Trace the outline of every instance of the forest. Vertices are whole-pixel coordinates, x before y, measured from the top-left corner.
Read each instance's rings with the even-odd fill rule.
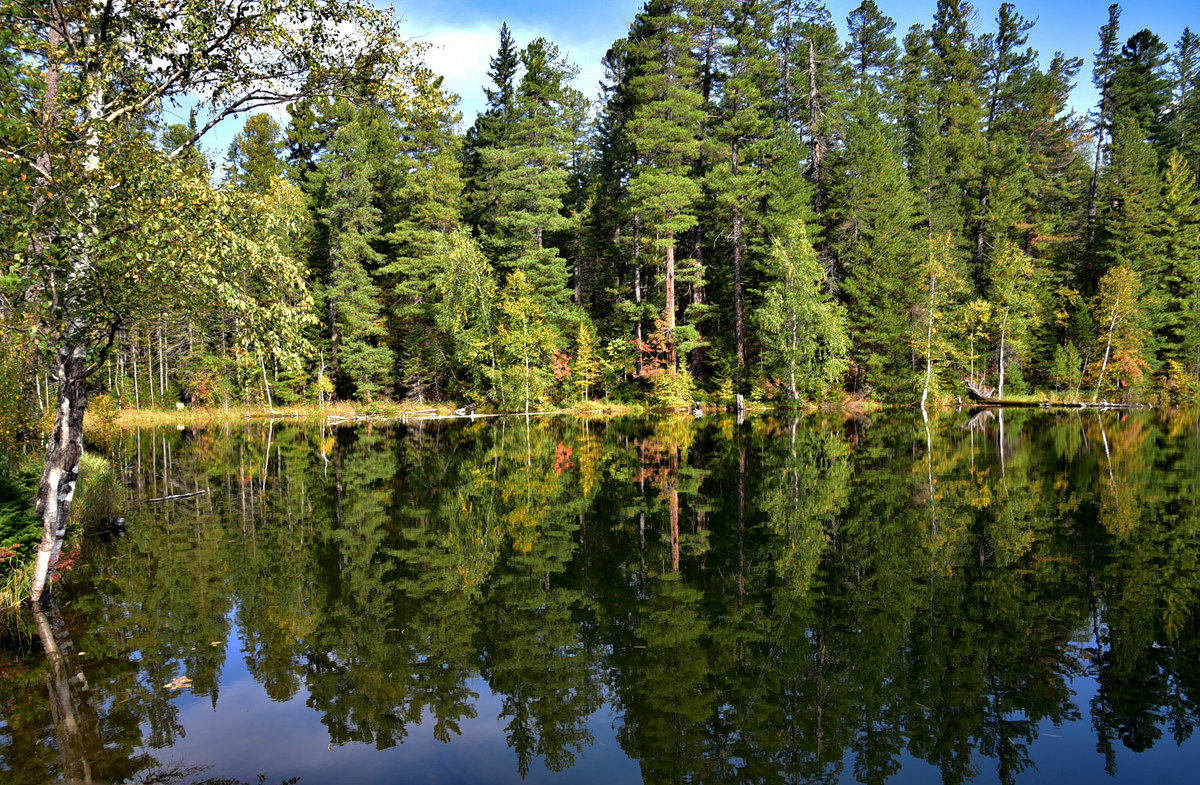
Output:
[[[421,74],[421,100],[399,100],[369,84],[303,94],[280,112],[251,112],[218,168],[193,146],[206,128],[166,123],[153,100],[107,125],[101,145],[171,153],[140,188],[169,192],[173,204],[214,203],[166,230],[121,204],[102,253],[127,259],[97,310],[111,310],[110,334],[91,341],[89,386],[130,407],[263,405],[312,401],[456,401],[511,412],[599,399],[678,407],[696,400],[835,401],[849,396],[891,404],[956,396],[967,379],[1000,394],[1186,402],[1200,397],[1200,95],[1200,40],[1188,28],[1173,46],[1146,29],[1127,36],[1113,4],[1090,66],[1058,52],[1048,60],[1026,45],[1033,22],[1005,2],[991,21],[965,1],[940,0],[930,24],[901,32],[872,0],[849,13],[845,41],[826,7],[810,0],[654,0],[607,53],[600,98],[591,102],[573,82],[578,70],[551,40],[522,41],[504,25],[490,64],[486,111],[467,126],[435,74]],[[0,174],[6,181],[3,253],[9,261],[0,310],[6,323],[5,393],[45,410],[55,381],[40,312],[26,292],[46,282],[22,269],[30,208],[21,157],[12,151]],[[217,257],[195,269],[169,260],[196,235],[225,235]],[[4,137],[28,132],[18,112],[38,98],[14,80],[10,92]],[[1092,78],[1101,100],[1084,116],[1066,104],[1075,81]],[[264,254],[234,274],[221,268],[251,245]],[[208,298],[159,296],[176,286],[219,290]],[[11,35],[4,52],[10,74],[20,70],[23,54]],[[24,418],[10,411],[5,430],[12,436]]]

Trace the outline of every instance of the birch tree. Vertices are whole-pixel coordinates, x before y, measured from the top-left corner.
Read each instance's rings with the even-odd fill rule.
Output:
[[[804,224],[797,222],[785,238],[776,240],[768,261],[770,281],[767,287],[761,319],[762,325],[769,337],[764,348],[764,359],[787,386],[788,397],[795,401],[824,394],[846,373],[850,346],[844,309],[825,294],[825,272],[809,239]]]
[[[166,5],[147,1],[72,4],[57,0],[36,4],[0,0],[0,20],[14,34],[3,39],[19,71],[21,123],[3,126],[0,154],[18,167],[26,192],[24,212],[7,226],[3,251],[16,276],[5,281],[4,307],[34,311],[58,382],[56,413],[35,505],[44,527],[31,594],[37,601],[60,550],[77,482],[87,378],[101,368],[120,329],[146,303],[215,301],[238,318],[243,337],[293,352],[307,295],[294,265],[281,258],[270,236],[255,228],[263,219],[260,200],[212,190],[208,183],[172,163],[225,117],[309,95],[337,92],[357,85],[394,102],[412,102],[428,79],[389,15],[364,2],[315,0],[230,0]],[[200,100],[206,119],[166,155],[156,152],[145,131],[163,107],[186,96]],[[271,284],[253,289],[267,293],[267,302],[247,299],[237,282],[244,274]]]

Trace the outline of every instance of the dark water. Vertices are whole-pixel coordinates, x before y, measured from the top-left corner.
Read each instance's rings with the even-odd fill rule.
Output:
[[[1193,418],[1085,413],[1021,414],[975,422],[955,412],[925,426],[912,418],[624,421],[502,420],[337,428],[289,425],[129,432],[116,452],[128,485],[128,535],[108,543],[89,535],[55,608],[24,625],[26,637],[0,650],[0,782],[18,784],[67,780],[147,783],[624,782],[1196,782],[1200,771],[1200,491],[1200,427]],[[198,490],[208,494],[165,504],[139,505],[141,499]]]

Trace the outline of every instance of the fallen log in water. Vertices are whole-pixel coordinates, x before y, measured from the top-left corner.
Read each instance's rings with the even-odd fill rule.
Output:
[[[144,504],[167,502],[194,497],[208,493],[207,489],[194,492],[160,497],[143,500]]]
[[[1155,407],[1151,404],[1141,403],[1128,403],[1101,401],[1086,402],[1082,401],[1061,402],[1027,401],[1010,400],[995,398],[995,391],[980,384],[975,384],[968,380],[962,380],[968,391],[968,396],[974,407],[1047,408],[1066,408],[1112,410],[1121,409],[1151,409]]]

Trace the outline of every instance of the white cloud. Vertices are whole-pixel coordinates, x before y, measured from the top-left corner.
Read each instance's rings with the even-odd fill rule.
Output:
[[[491,84],[487,74],[490,58],[496,53],[499,43],[500,21],[493,24],[478,21],[467,27],[422,26],[409,25],[413,38],[430,45],[424,59],[432,71],[443,76],[445,88],[459,95],[465,124],[470,125],[487,102],[482,89]],[[514,41],[518,49],[540,36],[554,43],[580,71],[573,85],[591,100],[596,97],[603,70],[601,59],[616,37],[572,38],[554,35],[547,31],[523,28],[513,31]]]

